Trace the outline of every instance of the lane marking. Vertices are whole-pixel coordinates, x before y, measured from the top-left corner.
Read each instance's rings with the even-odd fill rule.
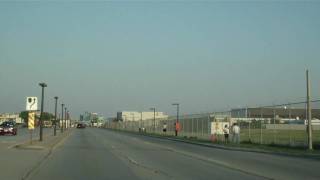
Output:
[[[173,176],[164,171],[160,169],[149,166],[142,163],[137,162],[136,160],[129,156],[128,156],[126,152],[121,150],[121,148],[116,150],[116,147],[113,145],[111,145],[112,149],[110,152],[120,159],[134,165],[136,168],[140,168],[142,170],[147,171],[150,173],[152,173],[162,177],[161,179],[169,179],[171,180],[176,179]],[[110,142],[111,141],[106,141],[105,139],[101,139],[101,141],[104,146],[104,147],[108,149]],[[128,138],[128,139],[136,141],[140,143],[141,143],[141,140],[137,138]],[[114,134],[116,135],[116,138],[123,138],[123,136],[119,136],[118,134]],[[89,132],[93,134],[91,135],[98,136],[96,133],[97,132]],[[129,166],[127,166],[131,169],[133,167]],[[121,143],[121,141],[120,141],[116,143]],[[99,137],[101,137],[100,135]],[[166,178],[163,178],[164,177]]]
[[[173,152],[184,156],[202,161],[209,163],[215,164],[230,170],[237,171],[245,174],[262,178],[267,179],[275,179],[255,172],[248,171],[247,169],[242,169],[244,168],[234,166],[226,162],[222,161],[216,160],[210,157],[207,157],[195,154],[195,153],[178,150],[170,147],[166,147],[166,146],[162,144],[158,144],[154,142],[149,142],[149,139],[139,139],[135,137],[131,137],[130,139],[134,139],[143,143],[150,145],[152,145],[161,149]],[[173,141],[169,139],[164,139],[162,140],[169,141]],[[128,136],[124,135],[122,136],[126,136],[126,137]]]
[[[223,161],[213,159],[213,158],[203,156],[195,154],[195,153],[178,150],[170,147],[165,147],[162,145],[161,145],[154,143],[148,143],[151,145],[157,146],[160,148],[165,149],[172,152],[182,155],[187,157],[192,158],[203,161],[209,163],[211,163],[222,166],[222,167],[236,171],[253,176],[260,177],[266,179],[274,179],[270,177],[269,177],[253,172],[234,166],[233,165]]]

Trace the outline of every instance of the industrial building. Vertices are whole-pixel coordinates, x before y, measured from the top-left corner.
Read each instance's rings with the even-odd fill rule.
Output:
[[[22,120],[19,116],[19,113],[2,113],[4,114],[0,114],[0,124],[4,122],[5,121],[13,121],[19,124],[22,123],[23,123],[23,118]]]
[[[169,116],[162,112],[143,112],[127,111],[117,112],[117,120],[120,121],[138,121],[143,120],[158,119],[165,119],[169,117]]]
[[[293,119],[297,120],[302,119],[306,119],[306,109],[302,108],[274,108],[240,108],[238,109],[232,109],[231,112],[231,117],[234,118],[253,118],[257,119],[262,118],[269,118],[274,119],[272,118],[287,119]],[[312,109],[312,118],[316,119],[320,119],[320,109]]]

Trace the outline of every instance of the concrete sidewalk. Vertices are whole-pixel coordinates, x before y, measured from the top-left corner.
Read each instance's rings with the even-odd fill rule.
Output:
[[[37,169],[41,164],[52,152],[52,151],[67,139],[74,130],[69,130],[62,134],[59,132],[56,137],[50,133],[46,133],[42,142],[37,139],[33,140],[32,144],[30,144],[30,141],[26,139],[17,143],[14,146],[0,149],[1,156],[0,157],[0,162],[4,162],[0,164],[1,174],[1,179],[19,180],[23,179],[27,179],[30,173]]]
[[[58,135],[54,136],[51,134],[45,134],[43,137],[43,141],[39,141],[37,137],[37,139],[33,139],[32,142],[29,140],[26,141],[22,143],[15,145],[15,148],[20,149],[49,149],[53,147],[63,139],[69,135],[71,133],[72,129],[70,130],[68,130],[63,133],[57,132],[57,134]]]

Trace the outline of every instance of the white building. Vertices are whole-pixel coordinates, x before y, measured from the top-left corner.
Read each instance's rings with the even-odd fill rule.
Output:
[[[156,119],[164,119],[168,118],[168,115],[167,115],[162,112],[155,112],[155,114],[152,110],[152,112],[143,112],[127,111],[117,112],[117,119],[120,121],[134,121],[147,120],[154,119],[154,115]]]
[[[19,113],[2,113],[4,114],[0,114],[0,124],[6,121],[13,121],[19,124],[22,123],[23,123],[23,118],[22,120],[19,116]]]

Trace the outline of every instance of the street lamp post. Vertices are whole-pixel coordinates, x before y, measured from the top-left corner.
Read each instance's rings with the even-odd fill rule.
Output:
[[[56,97],[58,96],[54,97],[55,101],[55,115],[54,128],[54,136],[56,136],[56,128],[57,124],[56,126],[57,122],[57,103],[58,97]]]
[[[174,103],[171,105],[176,106],[177,106],[177,115],[176,122],[175,125],[176,123],[175,132],[175,136],[178,136],[178,132],[177,125],[179,122],[179,103]]]
[[[60,125],[61,132],[62,134],[64,130],[63,129],[63,121],[64,117],[63,119],[64,115],[64,104],[61,104],[62,108],[61,116]]]
[[[47,85],[46,83],[39,83],[39,87],[40,85],[42,89],[41,106],[40,119],[40,141],[44,140],[43,139],[43,118],[42,120],[43,116],[43,112],[44,100],[44,88],[48,86]]]
[[[156,129],[156,125],[155,118],[156,120],[155,116],[156,108],[150,108],[151,111],[152,109],[154,114],[153,125],[153,130],[155,134]]]

